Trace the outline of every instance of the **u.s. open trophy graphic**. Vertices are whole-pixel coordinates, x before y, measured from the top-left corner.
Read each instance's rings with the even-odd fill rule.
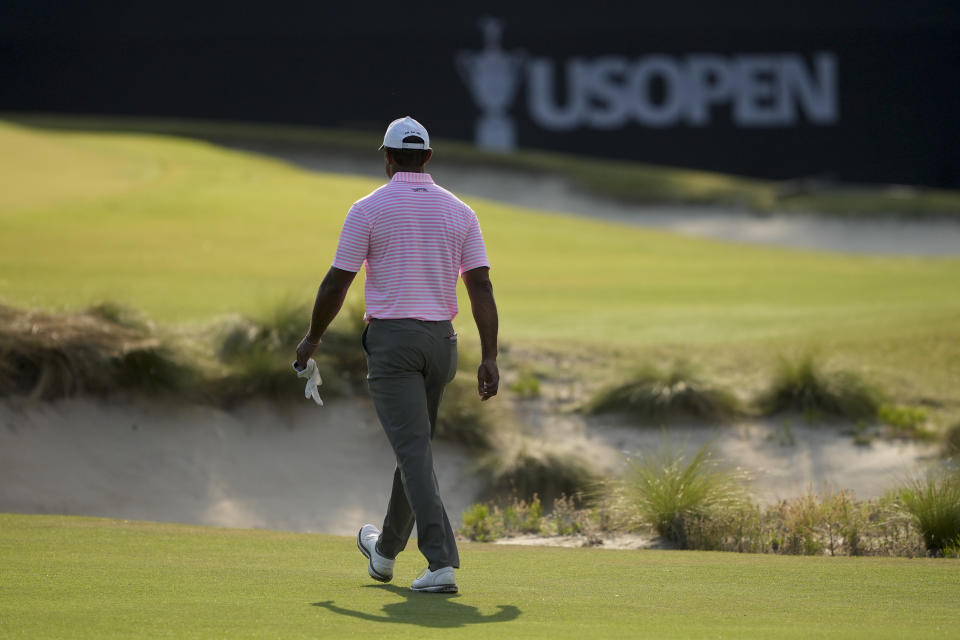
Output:
[[[523,56],[520,51],[506,52],[501,48],[502,22],[493,18],[485,18],[479,22],[484,38],[484,49],[478,52],[462,51],[457,56],[456,61],[460,74],[469,88],[475,102],[482,112],[475,126],[475,139],[477,146],[485,149],[506,151],[514,149],[516,145],[515,125],[507,113],[515,97],[520,79],[520,73]]]

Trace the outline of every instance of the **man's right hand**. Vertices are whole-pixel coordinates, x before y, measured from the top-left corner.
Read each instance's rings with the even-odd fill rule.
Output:
[[[320,339],[312,340],[308,333],[301,341],[298,345],[296,351],[296,360],[293,367],[299,372],[305,369],[308,361],[315,353],[320,343]]]
[[[495,360],[483,360],[478,369],[478,392],[482,401],[485,401],[494,396],[497,395],[499,382],[499,373],[498,366]]]
[[[462,273],[462,277],[470,299],[474,318],[478,328],[481,345],[481,363],[478,370],[478,391],[482,402],[498,394],[499,372],[496,360],[497,352],[498,315],[493,293],[493,288],[489,278],[489,267],[479,267]]]

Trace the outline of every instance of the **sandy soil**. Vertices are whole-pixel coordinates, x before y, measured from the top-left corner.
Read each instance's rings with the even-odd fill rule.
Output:
[[[341,398],[320,409],[308,404],[283,410],[267,405],[251,405],[232,412],[203,407],[172,408],[167,406],[77,399],[53,403],[16,406],[0,402],[0,512],[74,514],[227,526],[309,531],[351,535],[365,522],[381,522],[395,462],[368,401]],[[636,452],[655,451],[664,444],[691,449],[709,441],[719,460],[748,469],[755,478],[754,490],[759,500],[770,501],[829,486],[853,489],[858,497],[872,497],[899,483],[935,453],[935,447],[912,442],[879,441],[859,447],[835,429],[756,422],[714,430],[679,425],[666,432],[643,430],[613,421],[590,421],[568,414],[549,417],[532,435],[581,453],[600,469],[616,471]],[[457,446],[437,442],[435,449],[438,479],[451,519],[460,522],[460,513],[476,499],[481,488],[468,454]],[[649,539],[606,542],[608,547],[649,545]]]
[[[395,468],[394,457],[371,408],[363,401],[338,400],[321,409],[308,404],[282,412],[267,405],[253,405],[231,413],[204,407],[175,408],[137,404],[111,404],[82,399],[18,407],[0,402],[0,511],[86,515],[228,526],[323,532],[350,535],[366,522],[381,523]],[[479,488],[467,454],[455,447],[438,442],[435,449],[438,479],[449,510],[458,515],[472,501]]]
[[[577,451],[594,462],[598,468],[615,473],[623,469],[633,459],[665,450],[692,454],[702,446],[708,446],[715,460],[724,467],[739,467],[749,476],[752,496],[763,503],[772,503],[812,491],[849,489],[860,499],[878,497],[888,490],[902,484],[938,456],[938,445],[910,440],[894,440],[874,438],[867,444],[857,444],[849,426],[809,423],[799,416],[763,420],[753,419],[715,427],[692,424],[673,424],[665,428],[642,428],[618,418],[604,417],[585,419],[581,415],[554,415],[539,429],[541,438],[563,443],[571,451]]]

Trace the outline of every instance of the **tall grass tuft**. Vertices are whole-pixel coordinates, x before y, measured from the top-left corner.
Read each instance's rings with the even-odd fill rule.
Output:
[[[309,305],[283,300],[258,317],[236,319],[222,330],[215,350],[224,372],[209,384],[209,395],[223,404],[230,406],[251,397],[257,397],[275,400],[295,399],[302,390],[293,378],[291,366],[295,348],[306,332],[310,319]],[[314,356],[324,382],[321,395],[349,393],[363,382],[366,371],[366,363],[360,343],[363,308],[347,307],[341,314],[336,324],[327,330],[322,343]]]
[[[284,300],[259,317],[241,318],[224,328],[217,350],[218,357],[222,362],[229,363],[240,361],[252,352],[262,352],[275,353],[283,351],[291,353],[306,331],[309,321],[310,309],[304,304],[298,304],[288,300]]]
[[[951,472],[932,472],[922,478],[916,478],[904,489],[900,493],[900,498],[907,512],[911,515],[920,531],[927,550],[931,555],[943,555],[945,549],[954,545],[960,536],[960,472],[955,470]]]
[[[457,532],[473,541],[488,542],[506,536],[541,533],[545,524],[542,504],[536,495],[530,502],[512,496],[500,505],[489,503],[476,503],[467,508],[462,515],[463,525]]]
[[[682,548],[690,546],[691,533],[722,511],[737,508],[746,503],[745,479],[741,471],[723,469],[714,462],[708,449],[705,445],[689,458],[666,447],[658,454],[645,455],[631,464],[626,477],[625,492],[627,503],[633,507],[641,518],[655,529],[658,534]]]
[[[476,388],[476,382],[457,377],[446,387],[439,412],[436,435],[438,439],[459,443],[476,453],[486,452],[493,448],[496,436],[494,423],[490,417],[489,411],[490,407],[481,403]]]
[[[120,390],[139,390],[151,392],[181,392],[190,389],[196,377],[194,369],[182,363],[174,352],[154,335],[146,322],[122,320],[134,316],[118,307],[103,308],[67,313],[45,313],[19,310],[0,305],[0,396],[27,396],[33,399],[48,400],[83,394],[105,395]]]
[[[836,417],[856,420],[875,418],[884,395],[853,372],[825,372],[815,361],[813,355],[809,354],[795,361],[782,358],[769,387],[758,399],[759,408],[768,415],[788,411],[799,411],[813,419],[824,417]]]
[[[944,435],[943,446],[945,456],[954,460],[960,463],[960,423],[957,423],[948,429]]]
[[[367,370],[366,357],[361,346],[361,335],[366,325],[364,318],[364,307],[361,301],[354,300],[345,305],[334,322],[324,335],[323,342],[315,357],[322,374],[329,376],[344,390],[353,390],[364,387]],[[301,339],[308,325],[309,313],[302,318],[303,323],[294,345]]]
[[[742,406],[736,396],[728,390],[701,381],[689,363],[677,362],[668,368],[646,367],[625,382],[604,389],[588,402],[584,409],[590,414],[615,413],[629,414],[642,420],[655,421],[688,418],[707,420],[724,420],[742,413]]]
[[[537,496],[547,505],[564,496],[581,496],[589,494],[600,478],[587,461],[576,452],[565,449],[551,443],[523,437],[517,446],[509,450],[497,450],[491,452],[481,460],[480,469],[487,479],[490,493],[494,496],[515,496],[522,500],[533,501]]]

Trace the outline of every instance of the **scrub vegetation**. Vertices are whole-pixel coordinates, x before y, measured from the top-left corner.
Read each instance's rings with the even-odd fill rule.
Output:
[[[960,550],[960,472],[949,466],[874,500],[858,501],[849,491],[826,491],[821,494],[810,493],[771,505],[762,505],[751,499],[747,476],[739,469],[726,468],[714,461],[705,446],[691,456],[669,449],[635,460],[621,477],[596,486],[589,499],[572,501],[565,496],[546,504],[545,514],[532,521],[506,515],[525,509],[527,502],[515,498],[476,504],[466,511],[460,534],[472,540],[487,541],[529,533],[544,535],[580,535],[584,546],[602,544],[603,536],[629,533],[656,536],[673,548],[795,555],[853,555],[958,557]]]
[[[0,396],[24,396],[37,400],[50,400],[79,394],[104,395],[121,390],[134,390],[151,393],[160,392],[183,393],[191,388],[195,372],[180,362],[175,353],[153,335],[148,325],[118,307],[105,305],[70,314],[53,314],[23,311],[0,305]]]
[[[629,415],[640,423],[657,424],[666,421],[685,418],[706,421],[723,421],[744,413],[741,403],[734,393],[720,387],[707,384],[695,373],[689,363],[680,361],[667,368],[660,368],[650,365],[628,378],[629,381],[605,388],[595,395],[584,407],[585,412],[592,414],[616,413]]]
[[[955,471],[951,473],[929,473],[926,477],[913,479],[908,487],[902,490],[900,496],[905,508],[915,520],[923,536],[924,543],[928,551],[933,554],[941,554],[948,552],[955,556],[960,552],[960,472]]]
[[[295,400],[300,393],[291,369],[291,349],[305,332],[306,309],[282,304],[267,318],[230,317],[205,326],[159,327],[139,313],[114,304],[102,304],[81,311],[39,312],[0,306],[0,396],[24,397],[36,400],[52,400],[80,395],[163,394],[173,399],[231,406],[248,399]],[[356,337],[346,338],[344,327],[351,322],[348,316],[327,334],[328,348],[317,355],[318,365],[327,378],[323,394],[353,393],[365,370]]]
[[[548,504],[564,496],[580,495],[596,486],[600,478],[590,461],[564,443],[535,439],[525,436],[519,436],[502,448],[495,450],[479,460],[479,471],[486,479],[491,495],[496,496],[514,495],[526,500],[534,500],[540,495]]]
[[[635,514],[641,521],[649,523],[658,535],[683,548],[690,546],[689,535],[697,522],[716,518],[716,514],[725,510],[737,509],[746,503],[746,495],[740,473],[719,468],[712,459],[707,448],[703,447],[688,460],[681,454],[665,449],[658,455],[648,454],[633,462],[628,471],[623,487],[623,497],[626,509]]]
[[[945,457],[951,458],[960,464],[960,422],[949,428],[944,435],[944,453]]]
[[[811,353],[794,360],[781,358],[770,385],[757,401],[760,409],[768,415],[788,411],[800,412],[810,417],[846,418],[851,420],[870,419],[875,418],[883,400],[882,393],[865,381],[861,376],[849,371],[824,372]]]

